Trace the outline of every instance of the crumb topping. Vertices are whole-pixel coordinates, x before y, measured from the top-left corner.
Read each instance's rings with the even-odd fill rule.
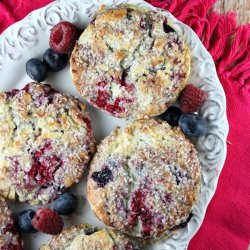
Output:
[[[185,137],[179,128],[172,128],[165,122],[158,121],[153,120],[142,120],[136,121],[127,126],[124,130],[118,128],[102,142],[91,164],[90,171],[87,184],[88,196],[92,208],[100,219],[105,223],[133,236],[145,238],[150,237],[157,237],[166,232],[170,232],[177,229],[177,226],[186,222],[197,199],[198,194],[200,187],[200,171],[199,162],[195,148]]]
[[[21,250],[23,249],[23,245],[18,231],[13,218],[10,211],[4,198],[0,197],[0,249],[3,250]]]
[[[134,6],[130,6],[106,10],[98,14],[94,21],[88,26],[81,36],[76,45],[71,57],[71,74],[76,86],[81,94],[93,105],[104,110],[110,114],[117,117],[127,117],[135,119],[154,116],[164,112],[170,104],[174,102],[183,88],[185,87],[190,71],[190,59],[189,50],[185,44],[182,35],[176,31],[174,25],[161,14],[153,11],[140,11]]]
[[[125,236],[118,232],[114,230],[108,229],[104,229],[100,230],[92,225],[84,224],[80,224],[80,225],[67,228],[60,234],[56,236],[53,236],[47,245],[43,245],[40,249],[41,250],[69,249],[84,249],[93,250],[97,249],[108,250],[136,250],[140,249],[135,245],[135,243],[130,240]]]
[[[79,181],[84,171],[91,156],[95,150],[91,126],[89,117],[85,110],[85,106],[75,98],[58,92],[49,86],[36,83],[30,83],[21,90],[13,90],[10,92],[0,93],[0,135],[2,139],[0,141],[0,194],[10,199],[18,198],[19,201],[27,201],[32,204],[37,204],[39,201],[45,204],[62,193],[65,189],[69,187],[74,183]]]

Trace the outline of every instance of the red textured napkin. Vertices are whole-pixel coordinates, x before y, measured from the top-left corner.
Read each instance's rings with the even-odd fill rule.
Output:
[[[163,8],[170,11],[174,16],[194,29],[215,60],[218,74],[227,97],[227,112],[230,128],[228,139],[228,152],[226,162],[220,177],[216,193],[209,206],[203,223],[200,229],[190,243],[189,249],[216,250],[230,250],[247,249],[250,239],[250,130],[250,25],[240,26],[236,26],[234,14],[222,15],[209,11],[216,0],[147,0],[155,6]],[[48,4],[51,0],[4,0],[0,2],[0,33],[11,24],[21,19],[33,10],[39,8]]]

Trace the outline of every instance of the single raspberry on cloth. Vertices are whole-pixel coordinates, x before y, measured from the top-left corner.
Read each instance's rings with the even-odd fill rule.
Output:
[[[181,94],[179,101],[180,101],[180,107],[183,113],[193,113],[199,110],[200,108],[206,100],[208,96],[207,93],[191,84],[187,85]]]
[[[47,208],[39,208],[38,210],[37,208],[36,214],[32,219],[31,223],[35,229],[44,233],[54,235],[58,234],[62,231],[64,224],[63,220],[57,212],[51,209]]]

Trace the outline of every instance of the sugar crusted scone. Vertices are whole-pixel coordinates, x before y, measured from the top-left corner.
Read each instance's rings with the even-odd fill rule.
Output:
[[[165,122],[149,119],[151,120],[141,120],[135,121],[127,126],[124,130],[117,128],[107,137],[102,141],[91,163],[87,184],[87,190],[89,202],[97,217],[107,225],[118,229],[131,236],[153,240],[157,238],[169,235],[181,225],[190,219],[190,214],[194,205],[196,204],[200,186],[200,168],[196,150],[191,142],[186,138],[179,128],[175,127],[173,128]]]
[[[90,158],[95,151],[94,141],[89,117],[85,110],[85,105],[81,103],[78,99],[58,92],[46,84],[30,83],[25,86],[22,90],[14,90],[0,93],[0,195],[12,200],[17,199],[22,202],[26,201],[32,204],[36,204],[40,202],[45,204],[62,193],[67,188],[80,179]]]
[[[184,42],[183,35],[176,31],[176,27],[164,16],[160,13],[149,10],[144,10],[132,5],[127,6],[121,6],[115,9],[101,9],[92,23],[84,31],[76,44],[70,60],[72,78],[80,94],[88,100],[93,105],[103,110],[116,117],[134,119],[153,117],[164,112],[171,103],[175,102],[180,93],[186,85],[190,72],[190,50]]]
[[[0,249],[3,250],[22,250],[23,248],[23,243],[20,236],[19,232],[15,224],[15,222],[4,198],[0,196]]]
[[[130,240],[125,236],[115,230],[107,229],[98,230],[98,228],[88,224],[80,224],[80,225],[67,228],[63,232],[56,236],[53,236],[48,244],[41,247],[40,250],[61,250],[65,249],[74,250],[78,249],[85,250],[135,250],[140,248],[136,244]]]

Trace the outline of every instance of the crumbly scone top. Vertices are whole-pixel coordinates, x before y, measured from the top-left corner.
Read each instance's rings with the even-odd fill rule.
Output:
[[[185,45],[183,37],[169,20],[160,13],[147,10],[141,11],[134,6],[121,7],[114,9],[100,11],[92,23],[86,29],[82,34],[75,47],[71,57],[71,73],[75,84],[81,95],[85,97],[91,104],[104,110],[110,114],[117,117],[125,117],[135,119],[155,116],[165,111],[169,105],[175,101],[179,94],[185,86],[190,72],[190,53],[188,47]]]
[[[7,250],[7,249],[11,249],[22,250],[23,248],[22,239],[21,241],[20,235],[15,224],[15,222],[10,211],[4,198],[0,196],[0,249]]]
[[[165,233],[169,233],[177,228],[177,226],[188,220],[193,206],[197,202],[197,198],[200,186],[200,171],[199,162],[195,148],[178,128],[172,128],[165,122],[154,120],[139,120],[132,123],[123,130],[119,128],[115,130],[106,138],[102,142],[91,164],[87,185],[88,197],[92,208],[98,217],[106,224],[121,230],[126,233],[136,237],[149,238],[158,237]]]
[[[127,237],[114,230],[106,229],[98,230],[98,228],[88,224],[82,224],[70,227],[66,229],[60,234],[52,237],[48,244],[42,246],[39,250],[50,250],[79,249],[83,249],[94,250],[98,249],[107,250],[134,250],[139,249],[134,242],[130,241]]]
[[[74,183],[79,181],[88,162],[95,149],[91,126],[89,117],[85,110],[85,106],[75,98],[58,92],[51,88],[50,85],[45,85],[37,83],[30,83],[21,90],[13,90],[9,92],[0,93],[0,194],[5,197],[11,199],[16,199],[34,204],[41,202],[45,204],[62,193],[65,189],[69,187]]]

